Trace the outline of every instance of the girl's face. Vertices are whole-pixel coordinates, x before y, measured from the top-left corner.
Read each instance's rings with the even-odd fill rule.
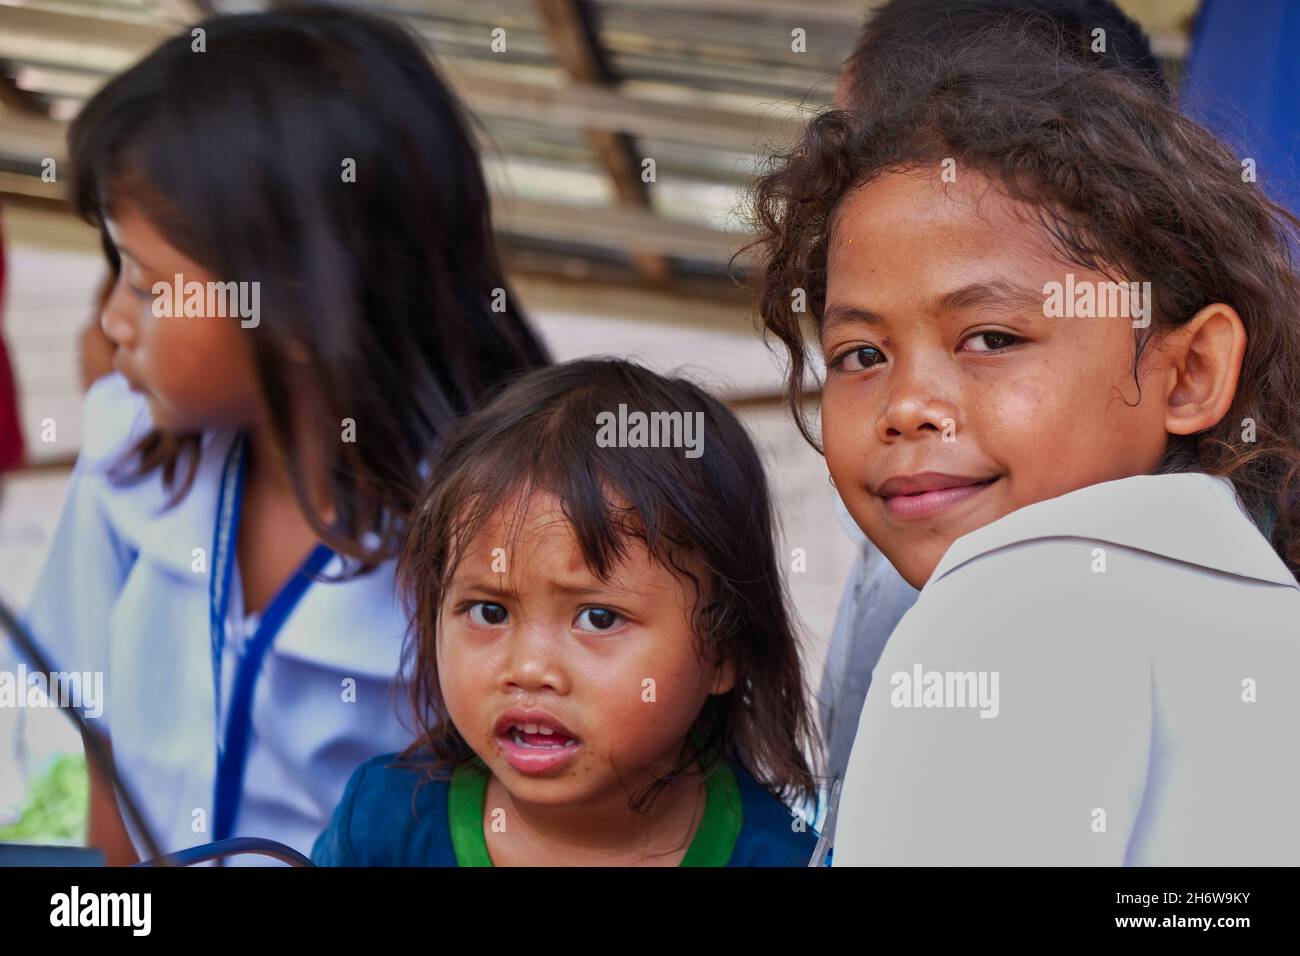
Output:
[[[440,612],[437,647],[441,691],[453,723],[515,801],[551,806],[626,803],[629,793],[672,767],[691,726],[710,694],[726,692],[733,684],[728,668],[712,668],[701,658],[691,624],[694,594],[690,583],[652,560],[642,544],[631,540],[627,559],[605,583],[589,570],[558,500],[541,492],[528,501],[526,514],[494,517],[471,544],[453,578]]]
[[[922,587],[953,540],[1026,505],[1092,484],[1153,471],[1166,449],[1165,410],[1167,364],[1153,341],[1134,374],[1138,312],[1100,317],[1047,317],[1048,283],[1105,283],[1108,277],[1063,263],[1052,254],[1025,207],[1007,198],[979,174],[958,168],[956,182],[942,183],[938,167],[886,174],[842,200],[834,225],[821,344],[828,367],[822,405],[823,438],[828,467],[841,499],[862,529],[914,587]]]
[[[254,367],[250,336],[256,329],[242,327],[238,317],[185,316],[184,298],[175,296],[175,275],[180,274],[182,291],[186,283],[200,282],[205,290],[214,277],[168,242],[132,203],[119,203],[105,224],[121,258],[121,272],[100,316],[103,331],[116,346],[113,363],[132,388],[146,396],[155,427],[167,432],[195,432],[217,427],[246,427],[255,422],[260,385]],[[154,285],[160,281],[172,289],[173,315],[156,315]]]

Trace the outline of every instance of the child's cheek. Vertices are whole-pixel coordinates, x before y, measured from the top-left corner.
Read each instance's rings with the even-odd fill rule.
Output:
[[[481,677],[482,666],[476,661],[467,644],[456,632],[456,627],[444,628],[436,648],[440,689],[450,718],[465,739],[478,749],[484,734],[491,735],[491,727],[486,725],[486,719],[478,715],[473,703],[477,699],[486,699],[491,682]]]
[[[692,637],[656,642],[651,653],[639,656],[622,668],[616,683],[601,694],[599,723],[610,729],[605,745],[611,759],[621,766],[644,767],[666,756],[684,739],[707,698],[707,676],[695,653]]]
[[[1004,382],[997,388],[976,396],[967,409],[967,419],[977,423],[981,433],[977,436],[982,453],[1014,474],[1055,462],[1067,438],[1068,420],[1062,420],[1061,410],[1054,405],[1051,390],[1039,376]]]
[[[149,346],[153,389],[175,412],[197,428],[244,426],[252,402],[250,398],[259,388],[248,351],[235,329],[218,327],[228,320],[191,317],[163,317],[154,320]]]
[[[878,448],[879,443],[875,435],[875,424],[880,412],[869,407],[863,398],[854,396],[851,390],[828,385],[824,393],[821,418],[823,442],[828,469],[842,496],[854,494],[857,487],[864,482],[866,469],[870,461],[869,452]]]

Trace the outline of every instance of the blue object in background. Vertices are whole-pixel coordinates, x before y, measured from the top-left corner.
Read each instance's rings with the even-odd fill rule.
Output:
[[[1257,181],[1268,196],[1300,216],[1300,0],[1203,0],[1197,22],[1183,94],[1183,109],[1210,128],[1238,152],[1240,159],[1255,159]]]

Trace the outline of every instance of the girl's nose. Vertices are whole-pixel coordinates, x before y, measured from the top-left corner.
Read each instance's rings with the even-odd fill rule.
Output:
[[[950,434],[954,434],[959,426],[961,416],[957,403],[950,397],[952,386],[945,383],[941,375],[921,374],[919,370],[900,369],[892,383],[887,402],[877,422],[877,433],[882,441],[892,442],[901,439]]]
[[[104,305],[100,318],[101,327],[105,335],[116,345],[131,348],[136,345],[137,325],[136,301],[123,280],[120,278]]]

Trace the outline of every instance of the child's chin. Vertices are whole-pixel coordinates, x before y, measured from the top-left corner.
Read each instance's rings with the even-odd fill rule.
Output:
[[[493,768],[496,778],[515,802],[541,807],[569,806],[583,801],[587,794],[591,778],[584,777],[580,780],[571,775],[547,777],[531,776],[519,773],[507,765],[504,769]]]
[[[887,545],[876,545],[905,581],[912,587],[919,590],[925,585],[933,574],[943,556],[956,538],[945,535],[942,539],[927,539],[919,542],[903,541],[894,541]]]
[[[165,434],[174,435],[182,433],[184,429],[174,416],[150,394],[145,391],[144,395],[149,412],[151,421],[155,429]]]
[[[157,400],[153,394],[145,391],[144,394],[153,427],[158,431],[166,435],[174,437],[199,433],[203,432],[207,426],[177,414],[173,409]]]
[[[898,562],[894,562],[895,567],[906,582],[912,587],[918,590],[922,589],[931,577],[942,555],[941,554],[932,560],[905,562],[900,566]]]

